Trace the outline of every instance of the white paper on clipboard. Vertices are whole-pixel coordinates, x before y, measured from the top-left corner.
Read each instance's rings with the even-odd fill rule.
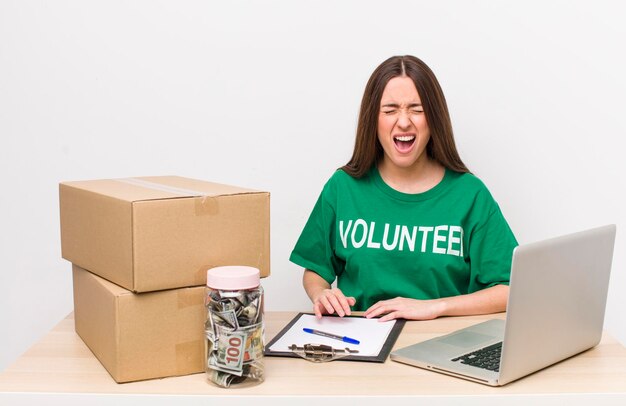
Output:
[[[303,314],[269,349],[275,352],[290,352],[289,346],[294,344],[301,346],[311,343],[329,345],[335,348],[346,348],[359,351],[358,356],[377,356],[385,343],[396,321],[380,322],[376,319],[370,319],[359,317],[333,317],[325,316],[318,320],[314,315]],[[341,336],[353,338],[361,342],[357,345],[348,343],[338,340],[304,332],[303,328],[309,328]]]

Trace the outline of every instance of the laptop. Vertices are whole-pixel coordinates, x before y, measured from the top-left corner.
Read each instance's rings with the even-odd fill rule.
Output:
[[[493,319],[432,339],[393,351],[391,355],[391,360],[493,386],[504,385],[597,345],[601,339],[616,230],[615,224],[601,227],[516,247],[513,253],[509,294],[506,320]]]

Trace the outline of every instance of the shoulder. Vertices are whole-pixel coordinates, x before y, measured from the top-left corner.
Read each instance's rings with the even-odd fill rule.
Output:
[[[478,190],[487,189],[483,181],[472,173],[465,173],[457,172],[447,169],[447,174],[456,185]]]
[[[449,171],[451,193],[458,194],[460,198],[471,200],[476,204],[481,206],[485,206],[490,212],[498,205],[485,183],[479,178],[473,174],[469,173],[461,173]]]
[[[363,178],[354,178],[344,171],[338,168],[332,175],[325,184],[320,195],[322,201],[334,207],[347,199],[352,200],[361,198],[364,196],[370,196],[371,192],[371,183],[372,185],[371,173],[367,173]]]
[[[353,178],[344,171],[341,169],[337,169],[332,175],[329,180],[328,183],[341,183],[348,182],[355,178]]]
[[[370,182],[370,172],[361,178],[355,178],[345,172],[341,169],[337,169],[332,175],[329,179],[324,186],[324,192],[335,192],[341,189],[357,187],[366,184]]]
[[[461,173],[448,170],[447,176],[449,176],[451,185],[456,188],[461,189],[466,192],[471,192],[481,194],[486,194],[490,196],[489,190],[483,181],[472,173]]]

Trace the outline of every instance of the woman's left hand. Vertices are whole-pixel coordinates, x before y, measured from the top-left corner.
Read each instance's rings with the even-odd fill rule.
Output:
[[[400,297],[393,298],[395,299],[379,301],[366,310],[365,317],[370,318],[385,315],[378,320],[382,322],[394,319],[400,318],[412,320],[428,320],[437,318],[443,314],[443,310],[444,302],[440,300],[419,300]]]

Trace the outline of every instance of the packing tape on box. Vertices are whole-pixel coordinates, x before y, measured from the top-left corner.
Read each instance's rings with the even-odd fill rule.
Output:
[[[195,190],[166,185],[161,184],[137,178],[123,178],[121,179],[115,179],[115,180],[133,185],[166,192],[179,195],[182,197],[215,197],[215,195]]]
[[[217,195],[190,189],[176,187],[157,183],[137,178],[123,178],[114,180],[127,183],[132,185],[174,194],[183,197],[203,197],[195,201],[195,205],[194,207],[196,215],[213,215],[218,214],[219,210]]]

